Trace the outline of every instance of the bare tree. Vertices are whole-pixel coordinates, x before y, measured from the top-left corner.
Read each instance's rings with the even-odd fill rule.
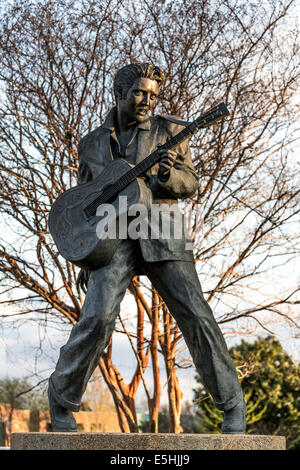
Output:
[[[294,0],[269,0],[263,3],[256,0],[198,0],[171,2],[144,0],[138,2],[79,0],[24,2],[17,0],[3,11],[0,40],[1,80],[0,128],[1,208],[2,221],[0,266],[3,303],[14,307],[9,315],[51,321],[77,322],[83,299],[75,289],[76,268],[60,257],[48,231],[47,221],[50,208],[59,194],[77,183],[77,144],[83,135],[99,125],[112,104],[112,78],[117,68],[130,61],[149,61],[162,65],[168,78],[156,112],[179,115],[191,121],[202,110],[224,100],[230,109],[231,117],[221,124],[202,132],[191,140],[195,168],[199,173],[199,188],[197,194],[183,205],[195,246],[195,259],[207,298],[214,307],[219,323],[227,327],[229,332],[241,332],[236,319],[253,319],[263,331],[271,328],[264,315],[269,312],[296,328],[296,312],[294,307],[299,301],[298,279],[281,286],[282,273],[299,252],[299,236],[294,228],[299,218],[299,172],[294,160],[293,150],[297,134],[297,87],[299,83],[299,65],[296,60],[299,49],[299,33],[293,22]],[[121,429],[125,432],[137,431],[135,399],[138,388],[142,383],[148,400],[151,432],[156,432],[161,390],[158,356],[163,355],[167,372],[171,432],[180,432],[181,392],[175,370],[180,331],[155,290],[147,298],[138,278],[129,286],[137,306],[137,321],[134,329],[129,329],[125,319],[120,316],[118,329],[126,334],[136,358],[136,369],[128,385],[112,360],[112,343],[102,357],[99,366],[112,395],[118,413]],[[144,373],[151,359],[153,374],[153,391],[151,396]],[[272,270],[276,289],[263,285]],[[149,321],[151,326],[149,334],[144,327]]]

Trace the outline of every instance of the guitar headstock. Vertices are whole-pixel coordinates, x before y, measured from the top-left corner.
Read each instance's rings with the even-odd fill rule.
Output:
[[[198,129],[207,127],[217,121],[229,115],[230,114],[228,109],[224,102],[221,102],[221,103],[217,105],[198,117],[191,125],[196,130],[192,132],[194,132]]]

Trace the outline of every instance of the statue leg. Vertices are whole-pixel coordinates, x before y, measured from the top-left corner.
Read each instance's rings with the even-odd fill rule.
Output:
[[[135,273],[135,256],[133,243],[125,239],[119,246],[109,265],[92,272],[89,279],[87,292],[84,304],[80,314],[79,321],[73,326],[67,343],[61,348],[59,358],[55,370],[49,380],[49,387],[52,395],[61,406],[72,411],[79,411],[82,396],[85,391],[88,381],[97,365],[104,350],[108,343],[113,332],[116,318],[119,313],[121,301],[131,280]]]
[[[215,319],[210,307],[204,298],[196,270],[193,262],[179,261],[164,261],[152,263],[146,263],[145,272],[167,305],[182,332],[196,368],[200,375],[204,386],[211,395],[217,408],[224,411],[229,410],[236,406],[243,398],[242,392],[235,367],[230,356],[222,333]]]

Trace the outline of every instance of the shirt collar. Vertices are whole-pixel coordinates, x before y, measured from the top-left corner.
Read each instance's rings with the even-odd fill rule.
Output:
[[[115,128],[116,106],[115,108],[114,106],[109,112],[103,124],[102,123],[102,127],[111,131],[112,133],[115,129]],[[146,130],[150,130],[151,126],[150,116],[146,120],[138,124],[137,124],[136,128],[139,129]]]

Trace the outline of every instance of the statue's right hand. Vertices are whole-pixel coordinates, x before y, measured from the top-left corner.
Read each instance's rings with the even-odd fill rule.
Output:
[[[89,277],[90,275],[90,271],[85,270],[81,269],[78,275],[76,282],[76,287],[79,294],[81,289],[85,295],[87,291]]]

